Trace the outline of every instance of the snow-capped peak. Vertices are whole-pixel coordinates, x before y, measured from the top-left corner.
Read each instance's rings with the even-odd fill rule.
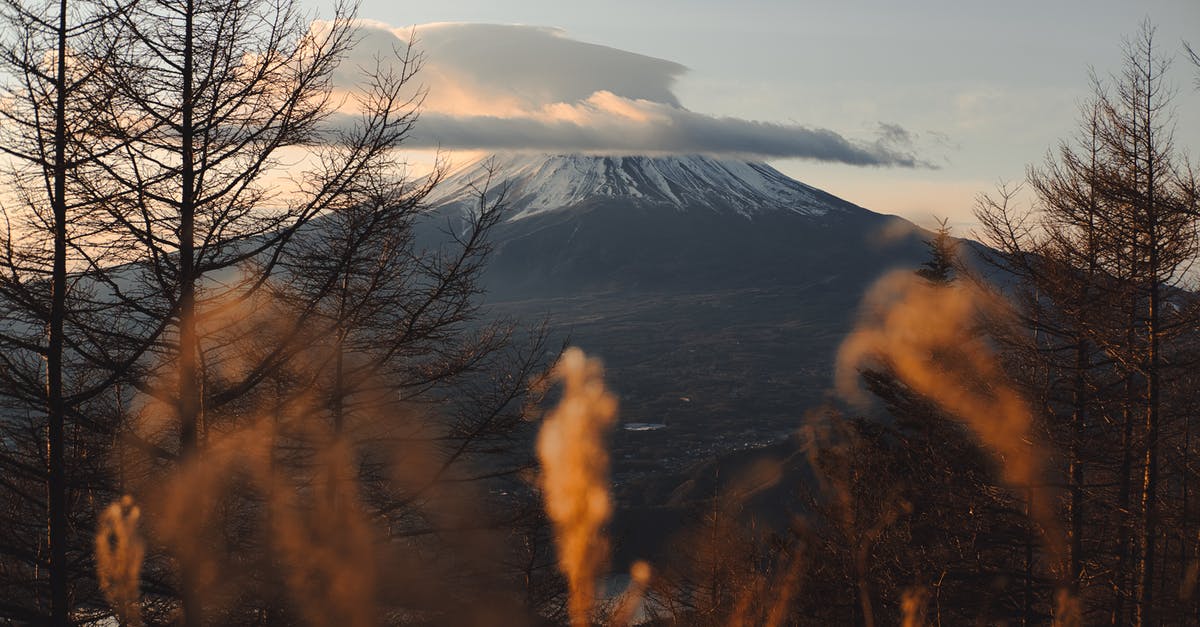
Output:
[[[564,209],[595,198],[627,198],[634,202],[683,210],[699,208],[735,212],[749,217],[764,211],[785,210],[815,216],[849,205],[822,192],[790,178],[764,163],[714,158],[701,155],[663,156],[620,156],[507,154],[488,157],[452,171],[428,200],[435,206],[475,199],[485,182],[490,190],[505,190],[506,202],[511,209],[511,221],[550,211]]]

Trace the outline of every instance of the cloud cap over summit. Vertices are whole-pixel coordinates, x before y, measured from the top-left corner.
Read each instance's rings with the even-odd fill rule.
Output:
[[[848,138],[833,130],[802,125],[714,116],[685,109],[671,88],[687,69],[679,63],[571,39],[562,30],[535,26],[457,23],[433,23],[400,30],[375,21],[361,24],[361,41],[335,80],[339,87],[349,87],[358,77],[358,68],[367,68],[407,45],[410,35],[415,35],[415,49],[424,55],[424,64],[416,79],[427,89],[420,120],[408,146],[417,148],[622,153],[693,153],[732,154],[770,158],[799,158],[864,166],[928,167],[914,152],[911,134],[896,126],[881,124],[878,137],[867,140]]]

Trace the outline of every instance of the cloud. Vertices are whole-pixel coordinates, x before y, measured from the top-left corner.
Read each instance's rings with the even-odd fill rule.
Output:
[[[420,119],[409,145],[416,148],[440,147],[449,149],[627,153],[721,153],[773,158],[801,158],[863,166],[929,167],[914,154],[912,134],[898,125],[880,123],[878,137],[868,141],[850,139],[832,130],[791,124],[712,116],[684,108],[671,89],[686,68],[679,63],[570,39],[562,30],[530,26],[450,23],[428,24],[409,29],[394,29],[381,23],[365,22],[350,63],[334,78],[338,87],[349,87],[361,76],[355,68],[374,67],[375,61],[403,48],[414,34],[416,47],[425,57],[418,79],[426,91]]]
[[[584,102],[573,105],[561,104],[522,116],[453,116],[433,112],[423,114],[411,140],[412,146],[454,149],[526,150],[655,153],[725,153],[782,158],[804,158],[858,165],[889,165],[915,167],[923,164],[911,153],[895,149],[889,142],[855,143],[831,130],[706,115],[651,101],[623,99],[608,92],[598,92]]]

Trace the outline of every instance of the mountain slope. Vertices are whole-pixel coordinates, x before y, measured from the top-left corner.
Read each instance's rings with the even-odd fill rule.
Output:
[[[618,431],[613,438],[615,480],[621,488],[640,493],[649,478],[662,477],[728,451],[769,443],[801,426],[805,414],[827,396],[835,350],[852,324],[861,294],[878,276],[895,267],[914,267],[925,258],[924,232],[899,218],[874,213],[787,177],[764,164],[699,157],[608,157],[562,155],[497,157],[491,191],[504,190],[508,216],[492,233],[493,251],[484,277],[491,311],[529,320],[548,318],[553,338],[564,339],[605,360],[608,383],[620,394],[623,422],[667,424],[657,431]],[[477,189],[485,172],[471,165],[451,175],[441,186],[431,222],[443,226],[477,207]]]

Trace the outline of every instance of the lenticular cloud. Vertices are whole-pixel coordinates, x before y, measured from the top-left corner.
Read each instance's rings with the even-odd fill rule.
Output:
[[[674,62],[572,39],[559,29],[516,25],[440,23],[399,30],[378,22],[363,22],[360,41],[351,59],[334,79],[340,89],[350,89],[362,76],[356,68],[370,68],[396,51],[405,51],[411,38],[424,61],[418,80],[424,90],[421,118],[409,146],[472,150],[521,150],[571,152],[693,153],[735,154],[768,158],[800,158],[862,166],[929,167],[912,150],[911,135],[901,127],[884,124],[878,138],[852,139],[830,129],[709,115],[684,108],[671,88],[687,68]]]

